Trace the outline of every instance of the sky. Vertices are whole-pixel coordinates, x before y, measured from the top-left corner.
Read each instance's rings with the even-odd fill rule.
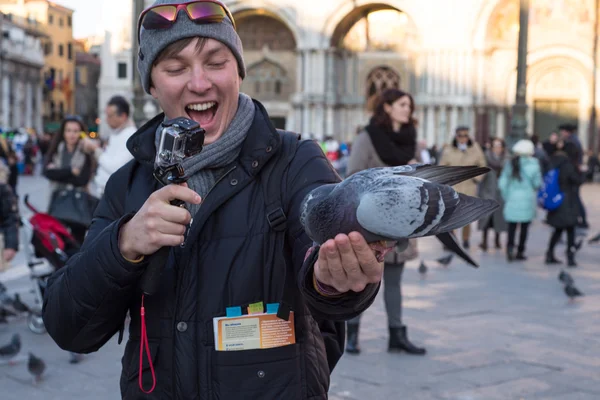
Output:
[[[100,1],[80,0],[51,0],[60,5],[70,8],[74,10],[73,19],[73,23],[74,37],[78,39],[93,35],[101,35],[105,29],[115,28],[118,22],[127,15],[131,15],[131,1],[115,0],[104,0]]]

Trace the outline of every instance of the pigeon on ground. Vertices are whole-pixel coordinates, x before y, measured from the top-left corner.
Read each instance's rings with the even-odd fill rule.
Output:
[[[594,236],[594,237],[590,239],[588,243],[590,244],[594,244],[595,243],[600,242],[600,233],[598,233],[598,234]]]
[[[460,246],[450,231],[467,225],[496,210],[499,205],[495,200],[477,198],[458,193],[450,186],[489,172],[489,168],[472,166],[458,167],[421,165],[408,165],[393,167],[368,169],[354,174],[339,183],[320,186],[309,193],[302,202],[301,211],[301,222],[308,236],[317,244],[321,244],[341,233],[346,234],[355,231],[361,233],[376,252],[378,260],[382,261],[385,254],[390,248],[389,242],[403,243],[409,239],[434,235],[451,250],[474,267],[478,266]]]
[[[577,297],[584,296],[584,294],[577,289],[574,285],[570,284],[566,284],[564,290],[565,294],[572,300]]]
[[[442,265],[446,266],[449,265],[452,260],[453,256],[453,254],[449,254],[449,255],[439,258],[436,261]]]
[[[12,359],[17,356],[21,349],[21,339],[19,334],[15,333],[12,337],[10,342],[4,346],[0,347],[0,358],[2,359],[9,360],[9,363],[11,363]]]
[[[21,301],[20,296],[18,293],[16,293],[12,304],[15,310],[22,313],[26,312],[30,312],[30,308],[25,304]]]
[[[569,273],[562,270],[561,271],[558,276],[559,281],[566,285],[573,285],[574,283],[574,281],[572,277]]]
[[[46,366],[43,360],[37,357],[33,354],[29,352],[28,369],[29,373],[33,376],[34,384],[36,384],[40,381],[43,374],[45,370]]]
[[[421,275],[425,275],[427,273],[428,269],[429,268],[425,265],[424,261],[421,261],[419,267],[418,266],[418,271]]]

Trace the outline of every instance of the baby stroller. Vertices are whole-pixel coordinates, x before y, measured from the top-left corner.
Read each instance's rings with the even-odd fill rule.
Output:
[[[40,212],[28,202],[28,195],[24,195],[24,202],[25,206],[34,213],[29,219],[21,218],[22,226],[23,241],[26,245],[25,250],[26,261],[29,268],[33,286],[32,292],[35,296],[35,307],[29,307],[28,326],[32,332],[42,334],[46,331],[42,320],[41,311],[47,281],[51,274],[65,265],[68,259],[79,250],[80,246],[67,229],[59,220],[47,214]]]

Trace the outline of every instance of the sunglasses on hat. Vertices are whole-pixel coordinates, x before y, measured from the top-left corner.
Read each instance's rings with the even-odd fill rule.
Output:
[[[138,21],[138,33],[137,35],[139,43],[142,26],[147,30],[169,29],[177,20],[177,16],[180,10],[184,10],[187,14],[190,20],[196,23],[201,24],[219,23],[225,18],[229,18],[235,30],[236,27],[234,19],[230,12],[224,4],[217,0],[198,0],[174,4],[155,5],[144,10],[140,15]]]

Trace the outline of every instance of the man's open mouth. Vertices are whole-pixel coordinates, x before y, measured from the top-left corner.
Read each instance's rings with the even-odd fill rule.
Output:
[[[201,127],[210,124],[214,119],[218,106],[217,102],[212,101],[210,102],[194,103],[186,106],[186,111],[189,117],[200,124]]]

